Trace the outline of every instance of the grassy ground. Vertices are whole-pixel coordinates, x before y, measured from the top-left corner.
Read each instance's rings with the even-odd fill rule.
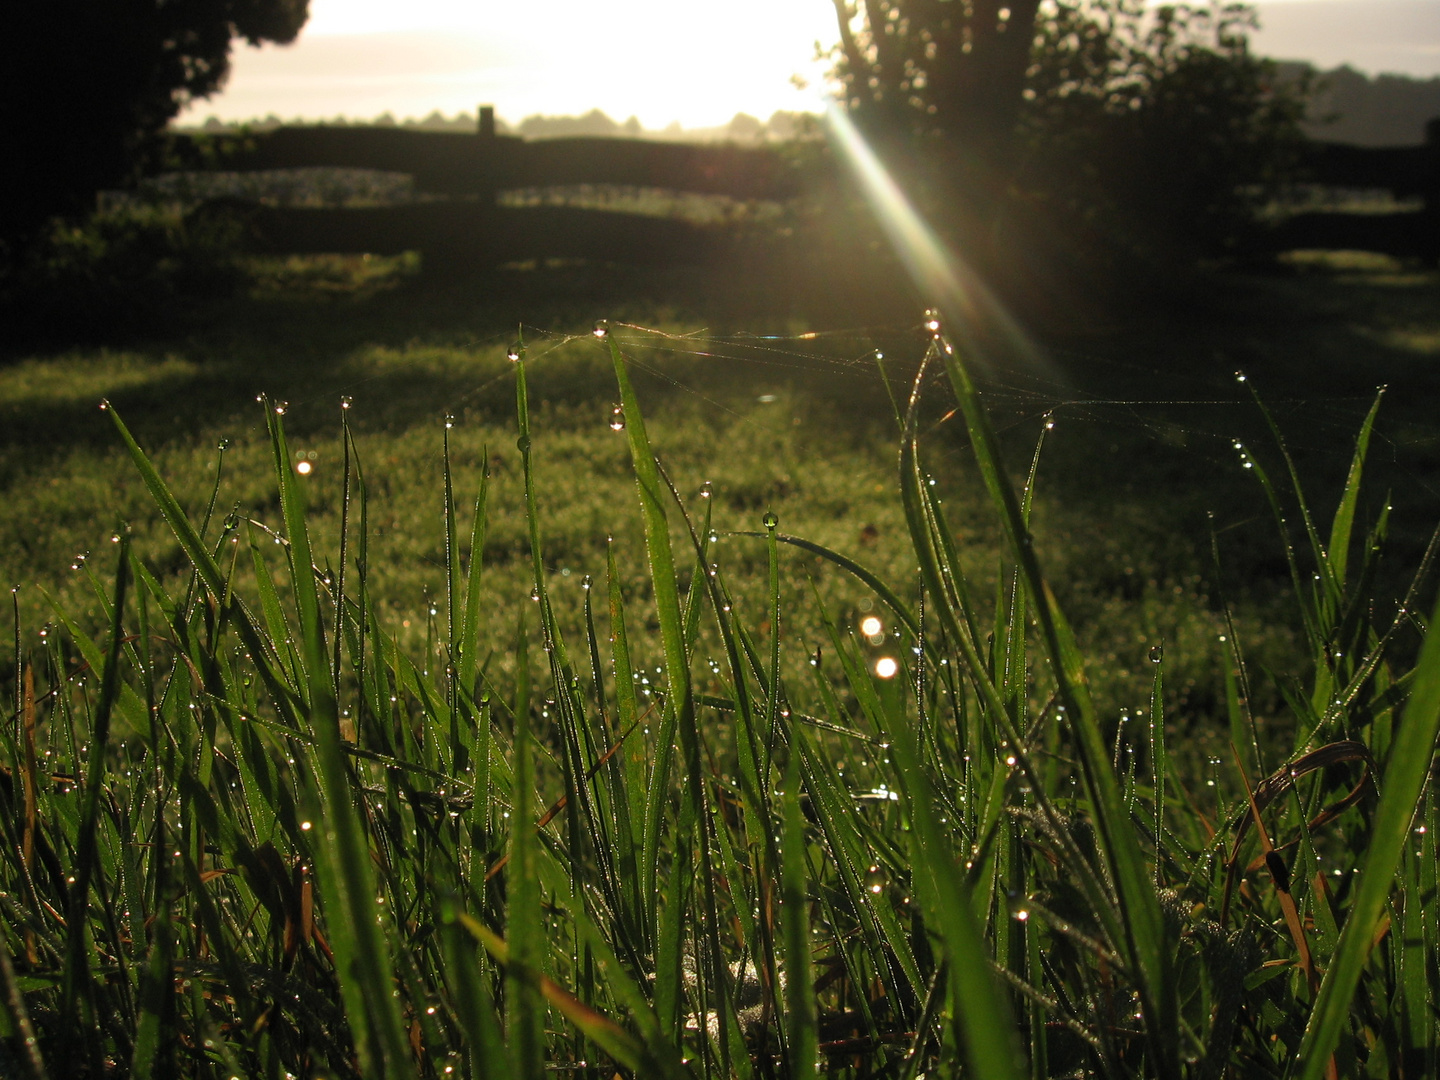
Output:
[[[0,372],[3,574],[19,584],[14,722],[4,727],[0,1064],[47,1075],[545,1076],[548,1070],[666,1076],[1222,1076],[1422,1075],[1436,1065],[1435,800],[1423,792],[1440,709],[1440,630],[1415,666],[1424,619],[1394,609],[1434,517],[1436,276],[1386,264],[1298,259],[1276,274],[1206,280],[1188,297],[1098,324],[1051,325],[1027,364],[955,361],[902,304],[800,299],[757,277],[649,279],[586,268],[520,270],[469,280],[417,276],[406,261],[272,263],[250,299],[220,306],[169,337],[13,359]],[[1312,544],[1251,386],[1272,405],[1323,534]],[[1376,382],[1390,382],[1363,490],[1344,476]],[[1009,500],[997,450],[1018,482],[1043,431],[1033,510]],[[1273,477],[1298,556],[1288,560],[1257,476]],[[1388,562],[1356,542],[1392,507]],[[922,403],[896,423],[921,356],[929,357]],[[489,502],[472,533],[468,506],[483,485]]]
[[[273,527],[276,505],[257,393],[286,402],[290,437],[313,469],[307,480],[321,530],[337,528],[340,399],[347,397],[372,491],[377,595],[419,641],[443,568],[438,476],[444,416],[457,418],[451,437],[461,491],[473,489],[481,456],[488,450],[499,512],[487,543],[488,589],[499,608],[530,588],[516,479],[509,347],[522,321],[530,344],[550,552],[575,579],[598,572],[609,533],[638,575],[623,444],[607,425],[614,396],[606,357],[588,332],[595,315],[609,316],[644,367],[637,373],[660,450],[682,492],[714,483],[718,529],[752,531],[766,508],[781,515],[787,529],[867,560],[894,580],[905,552],[893,480],[895,425],[883,378],[902,402],[923,344],[900,297],[840,316],[820,298],[764,303],[764,290],[692,273],[670,279],[569,267],[438,281],[403,259],[312,259],[264,264],[251,299],[222,305],[177,334],[12,358],[0,371],[0,580],[19,586],[22,622],[31,632],[54,617],[44,596],[94,611],[88,588],[70,568],[126,521],[161,552],[160,572],[181,564],[96,403],[113,400],[188,507],[204,506],[220,467],[219,515],[235,509]],[[1263,497],[1230,444],[1237,437],[1273,458],[1271,440],[1233,372],[1243,368],[1274,411],[1292,452],[1322,506],[1340,490],[1352,438],[1380,383],[1393,384],[1381,415],[1371,492],[1395,491],[1393,589],[1414,562],[1440,509],[1434,474],[1438,436],[1426,406],[1440,352],[1434,275],[1361,256],[1295,258],[1281,273],[1211,280],[1184,302],[1048,330],[1042,363],[984,370],[987,400],[1016,465],[1026,460],[1045,415],[1055,418],[1036,496],[1039,540],[1097,658],[1101,698],[1119,706],[1150,642],[1168,638],[1185,666],[1171,684],[1183,713],[1214,714],[1217,687],[1212,645],[1221,596],[1234,600],[1264,661],[1280,665],[1294,629],[1282,595],[1288,580]],[[982,497],[945,387],[930,395],[938,480],[962,500]],[[992,577],[998,536],[983,514],[960,529],[973,572]],[[1223,564],[1218,577],[1210,553],[1211,512]],[[872,357],[877,347],[889,357],[884,377]]]

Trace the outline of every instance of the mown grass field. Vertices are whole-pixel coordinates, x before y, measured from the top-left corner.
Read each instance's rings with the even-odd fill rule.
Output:
[[[1206,279],[1186,300],[1043,331],[1044,364],[956,368],[900,296],[870,303],[685,274],[664,282],[570,267],[441,282],[383,260],[270,264],[251,298],[222,304],[172,335],[9,357],[0,371],[0,568],[16,592],[18,679],[9,677],[6,1031],[19,1061],[28,1024],[49,1074],[319,1075],[598,1074],[879,1075],[1284,1075],[1420,1075],[1436,1061],[1434,798],[1410,841],[1438,672],[1416,664],[1434,582],[1403,601],[1440,512],[1433,396],[1440,345],[1435,273],[1357,257],[1295,260],[1281,273]],[[1285,436],[1317,532],[1313,543],[1253,386]],[[1388,384],[1359,483],[1346,478],[1380,383]],[[1043,430],[1031,508],[1010,504]],[[1273,483],[1295,554],[1290,562],[1258,472]],[[919,405],[907,412],[911,380],[928,354]],[[1384,556],[1363,540],[1384,519]]]

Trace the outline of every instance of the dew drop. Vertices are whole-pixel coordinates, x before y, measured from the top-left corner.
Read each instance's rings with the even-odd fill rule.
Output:
[[[217,444],[217,450],[223,453],[225,451],[230,447],[230,440],[227,438],[221,438]]]
[[[528,435],[522,435],[517,438],[516,445],[518,450],[522,453],[528,452],[530,448],[530,439]]]
[[[595,338],[603,340],[607,338],[609,334],[609,324],[607,319],[598,319],[594,322],[592,333]]]
[[[591,590],[592,586],[592,580],[591,576],[587,574],[582,578],[582,588],[587,591]]]
[[[522,358],[524,351],[523,343],[517,342],[510,346],[507,352],[507,359],[512,362],[519,362]]]
[[[712,497],[713,491],[713,486],[711,482],[707,480],[701,486],[699,492],[700,497],[704,499],[708,499]]]
[[[100,411],[106,411],[109,409],[110,405],[108,398],[102,398],[99,404]]]
[[[288,402],[282,401],[276,403],[274,406],[274,412],[278,415],[284,415],[288,408]]]
[[[615,431],[620,431],[625,428],[626,422],[623,407],[620,405],[613,406],[609,423],[610,428]]]
[[[446,414],[444,418],[444,425],[447,430],[455,428],[455,417],[451,414]]]
[[[878,895],[884,891],[885,881],[881,868],[877,865],[871,865],[865,876],[864,887],[867,892],[873,895]]]
[[[762,522],[765,528],[771,531],[775,530],[778,526],[779,521],[777,516],[771,511],[767,511],[763,517]]]
[[[342,410],[346,410],[350,409],[353,403],[353,400],[349,395],[341,396],[340,403]]]
[[[1148,655],[1149,660],[1153,664],[1160,664],[1163,659],[1163,645],[1157,644],[1150,648]]]
[[[1247,376],[1242,370],[1235,370],[1234,375],[1236,382],[1242,384],[1247,381]]]
[[[530,595],[530,599],[533,601],[538,602],[540,598],[540,592],[537,586],[533,586]]]
[[[926,309],[924,320],[924,328],[933,335],[938,337],[941,329],[941,323],[939,311],[934,308]]]

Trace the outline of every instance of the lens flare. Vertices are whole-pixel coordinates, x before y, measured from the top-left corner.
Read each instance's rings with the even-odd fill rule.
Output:
[[[1009,314],[999,300],[959,254],[947,248],[920,215],[844,110],[832,103],[826,108],[826,121],[831,140],[852,171],[883,231],[921,295],[934,305],[943,319],[944,333],[958,341],[972,357],[981,359],[971,331],[982,326],[988,329],[987,337],[998,337],[1016,359],[1054,375],[1039,348]],[[941,320],[927,311],[927,323],[936,322],[935,333],[940,333]]]

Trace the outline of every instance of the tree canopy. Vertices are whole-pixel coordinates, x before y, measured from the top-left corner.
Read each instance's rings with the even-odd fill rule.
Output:
[[[842,37],[835,73],[852,116],[910,173],[942,223],[960,231],[973,252],[1020,206],[1029,218],[1059,219],[1132,249],[1196,251],[1233,241],[1237,227],[1277,177],[1300,135],[1306,86],[1279,76],[1275,64],[1249,53],[1247,33],[1255,24],[1251,8],[1234,3],[1148,8],[1142,0],[834,0]]]
[[[158,150],[163,129],[191,100],[207,97],[222,86],[228,73],[231,43],[238,36],[251,44],[292,42],[307,19],[309,0],[47,0],[6,4],[0,18],[0,128],[5,144],[0,167],[0,244],[15,245],[34,235],[51,217],[87,211],[98,189],[123,184]]]

